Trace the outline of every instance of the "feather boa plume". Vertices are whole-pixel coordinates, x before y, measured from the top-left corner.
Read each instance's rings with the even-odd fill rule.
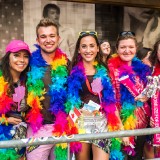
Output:
[[[103,87],[102,96],[102,103],[101,105],[106,115],[106,117],[108,120],[109,131],[112,131],[119,130],[119,120],[115,114],[116,109],[115,104],[115,102],[113,90],[109,77],[108,77],[106,68],[104,66],[100,65],[99,66],[97,62],[94,62],[93,66],[94,65],[96,69],[96,73],[94,76],[94,78],[101,78],[102,83]],[[82,89],[83,82],[84,84],[86,80],[85,70],[84,72],[83,62],[80,62],[72,69],[71,74],[68,78],[68,88],[67,101],[65,105],[66,107],[66,111],[67,113],[75,107],[78,109],[79,109],[82,103],[80,96],[80,92]],[[119,147],[112,149],[113,147],[112,145],[111,149],[111,159],[117,158],[117,160],[122,160],[123,158],[123,156],[120,150],[121,143],[120,139],[116,138],[118,139],[113,139],[116,144],[118,144]],[[71,150],[72,152],[76,152],[79,151],[79,146],[77,147],[76,148],[74,143],[73,146],[71,144]],[[82,133],[80,134],[84,133],[84,130],[79,130],[74,134]],[[76,127],[76,126],[77,125],[73,126]]]
[[[147,80],[146,76],[150,74],[150,70],[149,67],[144,64],[139,60],[137,58],[133,58],[131,66],[128,66],[126,62],[122,61],[118,55],[117,57],[111,58],[109,61],[109,65],[111,68],[115,68],[112,70],[118,70],[119,77],[118,78],[128,75],[130,79],[134,84],[136,83],[134,79],[135,79],[135,76],[138,76],[141,82],[142,86],[145,84],[146,84]],[[131,130],[136,128],[137,119],[134,113],[137,106],[135,105],[136,103],[133,96],[129,91],[124,85],[120,84],[120,96],[121,110],[120,112],[122,120],[124,127],[125,130]],[[124,148],[125,152],[130,154],[135,155],[135,151],[129,146]],[[130,141],[132,144],[133,145],[135,144],[134,139],[134,137],[130,137]]]
[[[43,95],[48,94],[50,97],[50,107],[49,109],[54,116],[55,116],[55,120],[54,124],[53,133],[54,136],[68,135],[70,132],[69,126],[67,122],[67,115],[65,112],[65,108],[64,104],[66,100],[66,92],[67,74],[68,76],[67,69],[67,59],[65,54],[59,49],[56,50],[54,59],[53,60],[50,64],[51,68],[51,79],[52,81],[50,85],[49,84],[49,89],[48,93],[46,93],[43,80],[46,69],[47,64],[42,57],[40,48],[38,45],[36,51],[32,53],[31,61],[30,62],[31,70],[28,74],[28,78],[27,83],[28,91],[27,104],[31,107],[30,111],[27,115],[27,120],[35,133],[42,125],[43,121],[43,116],[41,112],[42,108],[41,101],[46,97]],[[66,159],[67,153],[67,145],[65,144],[58,144],[55,148],[55,156],[56,160]]]

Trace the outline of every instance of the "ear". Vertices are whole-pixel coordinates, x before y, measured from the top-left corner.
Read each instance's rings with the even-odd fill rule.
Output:
[[[60,42],[61,41],[61,37],[59,35],[58,37],[58,41]]]
[[[39,46],[39,40],[37,36],[36,41]]]

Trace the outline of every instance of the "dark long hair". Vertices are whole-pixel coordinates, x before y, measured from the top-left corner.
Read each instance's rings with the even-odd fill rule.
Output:
[[[110,39],[108,39],[104,38],[106,39],[101,39],[100,41],[100,45],[104,43],[104,42],[108,42],[110,46],[110,52],[108,56],[107,55],[107,60],[111,57],[113,53],[111,44],[109,40]]]
[[[144,48],[140,48],[137,52],[136,56],[141,60],[142,60],[149,54],[147,53],[153,50],[150,48],[142,47]]]
[[[153,66],[157,63],[158,63],[158,59],[157,54],[158,48],[160,44],[160,40],[158,40],[154,45],[152,53],[150,55],[149,59]],[[159,63],[160,63],[160,62],[159,61]]]
[[[5,54],[3,58],[1,60],[1,67],[0,67],[2,71],[3,76],[5,81],[8,82],[9,87],[8,94],[8,95],[12,96],[10,95],[14,93],[14,85],[13,78],[10,71],[9,57],[11,53],[10,52],[6,54]],[[27,73],[29,69],[29,64],[25,69],[20,75],[20,80],[21,80],[23,84],[25,84],[27,77]],[[29,56],[30,58],[30,53]]]
[[[90,36],[94,38],[98,47],[99,47],[99,52],[97,54],[96,58],[95,58],[99,65],[100,64],[104,66],[108,69],[107,64],[104,63],[102,59],[103,57],[102,58],[102,53],[100,49],[99,41],[98,40],[97,35],[95,35],[87,34],[87,33],[83,35],[78,37],[78,40],[77,40],[75,49],[73,58],[71,62],[70,69],[69,68],[70,72],[74,66],[78,64],[77,63],[81,60],[80,59],[78,51],[80,46],[81,39],[85,37]]]

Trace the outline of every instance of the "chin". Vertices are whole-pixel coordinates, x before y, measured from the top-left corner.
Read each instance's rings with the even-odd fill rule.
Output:
[[[24,71],[26,68],[22,68],[24,69],[17,69],[16,71],[20,73]]]
[[[95,60],[89,59],[84,59],[85,62],[89,63],[94,61]]]

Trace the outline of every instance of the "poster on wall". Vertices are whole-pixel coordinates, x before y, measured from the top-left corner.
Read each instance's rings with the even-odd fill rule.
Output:
[[[63,1],[43,0],[25,0],[23,1],[24,11],[24,40],[30,45],[32,50],[34,50],[33,44],[37,43],[36,42],[36,26],[39,22],[41,18],[46,17],[50,18],[51,19],[56,22],[59,26],[60,36],[61,37],[60,42],[60,48],[66,53],[70,52],[69,55],[70,53],[69,59],[71,59],[70,55],[71,56],[73,56],[74,48],[76,40],[80,31],[87,30],[95,30],[95,4],[81,3]]]
[[[22,39],[28,43],[32,51],[35,49],[34,44],[36,44],[36,26],[42,17],[44,16],[43,13],[47,13],[47,8],[45,12],[45,6],[50,5],[57,5],[60,11],[57,20],[60,26],[61,42],[65,42],[64,37],[70,37],[71,44],[75,43],[77,38],[80,31],[91,30],[89,31],[96,30],[98,33],[98,37],[100,40],[104,38],[108,38],[114,48],[118,34],[122,31],[131,31],[135,32],[138,43],[140,47],[152,48],[154,44],[160,37],[160,10],[151,8],[143,8],[135,7],[121,6],[109,4],[100,4],[71,2],[65,1],[43,0],[0,0],[0,57],[4,54],[6,45],[10,40],[15,39]],[[64,50],[67,45],[61,43],[61,45]],[[73,47],[67,49],[73,54]],[[53,9],[49,11],[51,16],[53,14]],[[64,32],[67,30],[69,32]]]
[[[138,43],[139,48],[143,47],[152,48],[156,41],[160,39],[160,10],[151,8],[130,7],[124,6],[109,5],[105,4],[106,5],[100,4],[96,4],[95,8],[96,18],[96,30],[100,33],[99,36],[100,39],[107,38],[110,40],[112,45],[115,46],[116,40],[118,36],[119,33],[123,31],[131,31],[135,33]]]

